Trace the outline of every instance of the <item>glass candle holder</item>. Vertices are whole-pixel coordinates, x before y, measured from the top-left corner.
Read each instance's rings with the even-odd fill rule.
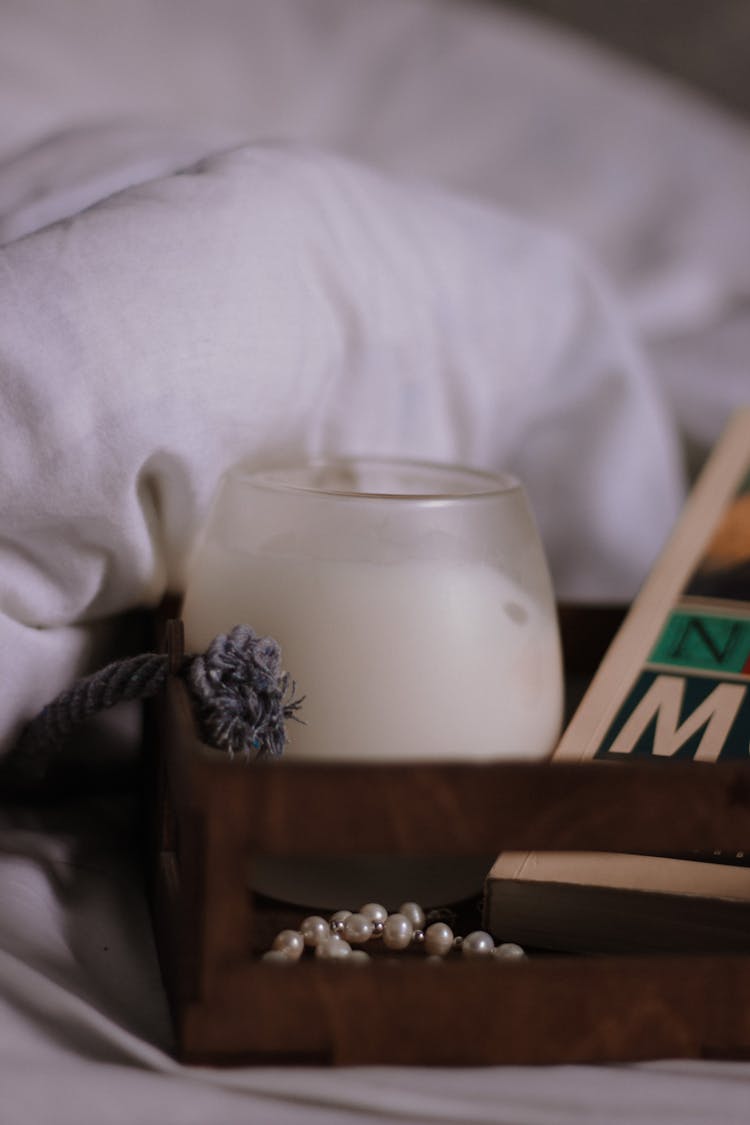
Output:
[[[563,700],[561,656],[554,598],[544,552],[523,488],[515,478],[437,464],[373,459],[318,461],[264,472],[235,468],[223,477],[204,533],[191,559],[183,613],[188,651],[201,651],[217,635],[243,623],[279,642],[285,667],[303,698],[302,724],[290,723],[285,757],[291,760],[381,762],[529,760],[548,756],[559,734]],[[280,886],[278,874],[262,889],[293,900],[323,905],[321,888],[308,871],[306,886]],[[425,897],[443,900],[460,898],[468,883],[455,864],[456,883]],[[359,886],[361,901],[377,896],[378,886]],[[472,878],[478,888],[487,868],[474,865]],[[406,897],[417,897],[413,882]]]

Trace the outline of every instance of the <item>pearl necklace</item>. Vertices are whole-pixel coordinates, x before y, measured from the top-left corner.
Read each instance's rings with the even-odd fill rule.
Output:
[[[492,935],[478,929],[463,937],[454,935],[453,930],[443,921],[434,921],[425,927],[426,917],[423,908],[415,902],[404,902],[395,913],[389,913],[380,903],[367,903],[357,911],[339,910],[327,919],[319,915],[307,916],[297,930],[285,929],[276,934],[270,950],[263,954],[264,961],[288,964],[300,960],[306,948],[313,950],[315,957],[327,960],[343,959],[356,963],[370,960],[370,955],[362,949],[352,946],[361,946],[373,939],[380,939],[387,950],[395,952],[405,950],[411,946],[423,948],[429,962],[440,962],[454,950],[467,957],[490,957],[497,960],[520,960],[527,956],[521,946],[509,941],[496,945]]]

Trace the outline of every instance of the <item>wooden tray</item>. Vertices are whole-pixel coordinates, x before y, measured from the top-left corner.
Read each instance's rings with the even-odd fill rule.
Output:
[[[394,856],[493,854],[505,849],[686,851],[692,849],[746,849],[750,841],[750,765],[505,765],[382,766],[277,764],[245,766],[207,748],[197,739],[183,682],[174,677],[150,714],[147,748],[148,797],[152,812],[151,890],[158,952],[174,1018],[179,1054],[184,1061],[210,1063],[280,1062],[474,1065],[629,1060],[662,1057],[750,1057],[750,934],[747,955],[622,957],[533,956],[523,963],[448,962],[434,967],[416,955],[373,960],[365,966],[309,961],[284,967],[259,960],[280,926],[298,923],[303,913],[256,899],[247,888],[250,865],[257,855],[306,856],[330,853],[331,820],[313,810],[334,809],[336,846],[352,855],[372,852],[372,824],[378,825],[378,850]],[[579,693],[623,614],[569,608],[560,615],[573,693]]]

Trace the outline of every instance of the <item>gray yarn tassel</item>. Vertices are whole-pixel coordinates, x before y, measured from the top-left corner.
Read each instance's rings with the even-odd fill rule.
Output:
[[[281,651],[273,637],[258,637],[249,626],[235,626],[228,636],[218,636],[203,655],[188,656],[187,681],[202,737],[208,744],[227,751],[230,756],[241,754],[247,759],[267,760],[281,756],[286,743],[285,719],[300,721],[296,713],[303,701],[293,698],[296,686],[281,666]]]
[[[185,655],[177,672],[186,682],[201,738],[211,746],[226,751],[230,757],[240,753],[247,761],[275,759],[282,754],[286,741],[286,719],[296,719],[303,699],[294,699],[295,684],[281,666],[281,652],[275,639],[257,636],[249,626],[238,625],[227,635],[217,636],[204,654]],[[3,764],[3,772],[15,782],[26,786],[42,780],[55,750],[79,724],[91,716],[118,703],[149,698],[163,688],[169,673],[169,654],[148,653],[114,662],[80,680],[49,703],[27,726],[19,742]]]

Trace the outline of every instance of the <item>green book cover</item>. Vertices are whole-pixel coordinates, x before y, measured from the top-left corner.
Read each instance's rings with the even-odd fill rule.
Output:
[[[623,756],[708,760],[749,759],[750,747],[750,471],[741,480],[722,515],[720,523],[682,591],[668,610],[654,645],[592,757],[607,760]]]

